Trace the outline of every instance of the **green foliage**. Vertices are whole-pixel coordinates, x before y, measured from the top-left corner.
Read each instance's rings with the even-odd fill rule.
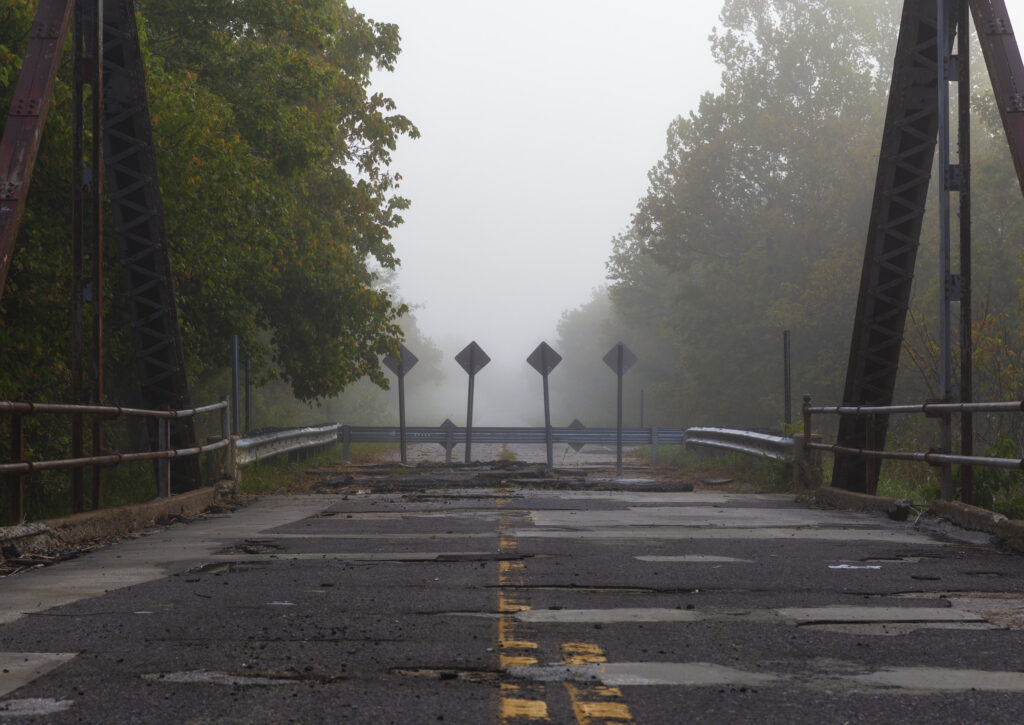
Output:
[[[517,460],[516,454],[508,445],[503,443],[499,450],[498,459],[502,461],[513,461]]]
[[[974,489],[973,504],[1003,514],[1012,519],[1024,519],[1024,471],[986,467],[974,467]],[[988,457],[1017,459],[1022,457],[1021,447],[1016,440],[1003,435],[985,451],[984,455]]]
[[[140,0],[148,91],[163,201],[189,373],[195,385],[229,365],[230,335],[239,333],[262,381],[280,375],[305,402],[334,395],[363,376],[387,386],[377,359],[398,346],[403,306],[376,284],[377,271],[398,264],[389,238],[409,202],[396,194],[399,176],[387,168],[399,136],[418,134],[409,120],[394,111],[393,102],[368,88],[371,70],[393,68],[399,51],[397,27],[368,20],[342,0],[211,2],[207,0]],[[64,251],[70,228],[70,62],[65,63],[57,82],[24,219],[0,311],[0,399],[24,391],[35,399],[68,399],[69,255]],[[25,0],[0,0],[0,111],[6,112],[36,5]],[[117,304],[118,275],[108,274],[108,363],[109,397],[121,399],[137,387],[124,314]]]

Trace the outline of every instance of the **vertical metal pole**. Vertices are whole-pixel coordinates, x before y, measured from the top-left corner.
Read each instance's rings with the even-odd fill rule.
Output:
[[[104,282],[103,265],[104,251],[103,222],[103,41],[103,0],[88,0],[89,6],[88,43],[87,52],[91,60],[91,104],[92,108],[91,183],[91,232],[93,243],[92,259],[93,313],[94,399],[97,405],[103,405],[105,395],[104,374]],[[103,466],[95,465],[92,470],[93,508],[98,509],[103,507]],[[102,456],[104,446],[103,417],[96,414],[93,418],[93,456]]]
[[[24,474],[18,473],[8,474],[9,499],[12,524],[20,524],[24,519]],[[14,412],[11,418],[11,440],[10,453],[13,462],[21,462],[24,458],[23,414],[19,412]],[[24,402],[25,398],[23,393],[18,399]]]
[[[958,23],[958,117],[960,183],[959,198],[960,208],[959,233],[960,255],[960,340],[961,362],[960,400],[966,403],[973,402],[972,283],[971,156],[970,101],[970,9],[968,0],[960,0]],[[964,411],[961,415],[961,455],[972,456],[974,451],[973,413]],[[961,468],[961,497],[964,502],[971,503],[973,496],[973,467],[964,464]]]
[[[616,475],[621,478],[623,474],[623,346],[620,342],[617,346],[617,423],[616,446]]]
[[[232,339],[232,407],[232,434],[238,435],[240,428],[240,416],[239,401],[240,397],[239,378],[240,353],[239,350],[239,339],[238,335],[234,335]]]
[[[452,453],[454,446],[454,433],[452,427],[446,427],[446,441],[445,445],[446,459],[446,464],[452,464]]]
[[[652,465],[656,465],[658,462],[658,457],[659,435],[657,427],[651,427],[650,433],[652,453],[651,460]]]
[[[545,433],[546,451],[547,469],[550,471],[553,467],[553,439],[550,415],[548,373],[542,374],[543,384],[544,409],[545,425]],[[546,360],[542,365],[546,370]]]
[[[645,390],[641,388],[640,395],[640,427],[643,428],[644,427],[645,409],[644,411],[645,403]]]
[[[231,434],[230,429],[230,423],[229,419],[230,415],[229,406],[226,406],[221,409],[221,435],[222,439],[226,439],[230,437]],[[221,402],[229,402],[229,397],[225,395],[221,397]]]
[[[159,498],[168,498],[170,495],[170,458],[163,458],[158,460],[157,468],[158,470],[158,489],[157,494]],[[158,432],[159,450],[166,451],[170,449],[170,419],[163,418],[159,418],[157,422],[158,428]]]
[[[398,389],[399,405],[400,427],[400,447],[401,463],[406,465],[407,461],[406,423],[405,406],[405,400],[404,373],[400,372],[398,376]]]
[[[791,375],[791,335],[789,330],[785,330],[783,335],[784,349],[784,421],[787,433],[792,430],[792,398]]]
[[[245,424],[244,431],[247,435],[252,429],[253,413],[252,383],[251,378],[251,358],[247,357],[245,367]]]
[[[950,178],[949,72],[951,63],[950,50],[948,43],[951,0],[937,0],[937,49],[938,121],[939,217],[939,271],[941,288],[939,318],[940,327],[939,336],[940,353],[939,370],[940,389],[943,401],[948,402],[953,399],[951,348],[951,314],[952,278],[950,267]],[[942,450],[947,453],[952,450],[952,433],[949,416],[941,416],[940,421]],[[941,496],[945,501],[952,498],[951,466],[947,463],[941,466]]]
[[[350,460],[351,434],[351,427],[347,425],[342,425],[343,460],[347,462]]]
[[[811,396],[808,394],[804,394],[803,397],[802,413],[803,417],[803,435],[805,436],[805,440],[809,441],[812,434],[812,416],[810,412],[811,404]]]
[[[469,375],[468,400],[467,413],[466,438],[465,463],[471,463],[472,459],[471,455],[472,435],[472,419],[474,391],[474,381],[475,375],[471,372]],[[471,370],[473,357],[471,353]]]
[[[84,53],[84,4],[82,0],[78,0],[74,3],[72,36],[73,63],[72,134],[72,297],[71,301],[72,329],[71,371],[72,403],[78,405],[85,404],[84,367],[85,354],[84,343],[84,249],[83,240],[84,218],[84,138],[85,126],[83,114],[84,91],[86,68]],[[72,458],[84,458],[84,442],[83,419],[81,413],[73,413],[71,419],[71,436]],[[72,498],[72,510],[77,513],[84,510],[84,495],[83,468],[76,468],[71,470]]]

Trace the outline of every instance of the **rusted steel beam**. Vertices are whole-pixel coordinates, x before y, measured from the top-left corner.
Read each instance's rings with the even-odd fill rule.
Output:
[[[843,399],[844,406],[886,406],[892,402],[912,282],[938,133],[937,58],[937,21],[935,0],[908,0],[904,4],[883,135]],[[867,418],[841,417],[837,443],[846,449],[884,449],[888,419],[885,414]],[[872,494],[877,484],[878,462],[836,453],[832,486]]]
[[[0,298],[2,296],[24,208],[54,85],[71,19],[74,0],[40,0],[0,145]]]
[[[154,409],[190,407],[181,333],[179,325],[152,136],[145,83],[145,71],[139,43],[134,0],[104,0],[104,160],[123,279],[141,385],[141,398],[145,407]],[[196,460],[184,460],[172,465],[172,488],[175,493],[199,486],[199,469]],[[191,420],[185,419],[172,424],[172,446],[186,449],[195,445],[195,431]],[[150,439],[158,445],[156,424],[150,427]]]
[[[1006,8],[1004,0],[970,0],[970,5],[984,58],[987,66],[1021,189],[1024,193],[1024,65]]]

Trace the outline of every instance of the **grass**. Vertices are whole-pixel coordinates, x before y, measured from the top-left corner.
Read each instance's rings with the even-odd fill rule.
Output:
[[[793,490],[790,469],[786,464],[768,459],[757,459],[738,453],[710,454],[693,450],[681,445],[661,445],[658,450],[658,467],[672,468],[693,477],[702,479],[717,478],[734,478],[754,486],[756,491],[769,492],[784,492]],[[634,456],[651,460],[651,446],[645,446],[634,449]]]
[[[517,456],[515,452],[509,448],[508,444],[502,443],[498,455],[499,460],[509,462],[517,460]]]
[[[244,493],[262,495],[280,493],[296,493],[308,490],[310,469],[338,467],[344,464],[342,447],[340,443],[331,445],[319,454],[301,461],[291,461],[288,456],[281,455],[259,463],[252,464],[243,468],[241,488]],[[350,446],[349,464],[365,464],[379,462],[398,449],[397,445],[385,443],[357,443]]]

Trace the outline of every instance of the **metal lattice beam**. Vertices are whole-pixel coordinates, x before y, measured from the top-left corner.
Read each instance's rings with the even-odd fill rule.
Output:
[[[843,400],[844,405],[888,405],[892,403],[917,252],[936,145],[938,125],[937,79],[937,29],[935,0],[907,0],[903,10],[884,129]],[[838,436],[839,445],[852,448],[884,448],[888,419],[884,415],[864,417],[842,416]],[[832,485],[854,491],[873,492],[877,485],[878,465],[850,455],[836,455]]]
[[[54,83],[62,58],[62,52],[69,29],[74,4],[73,0],[41,0],[33,23],[27,48],[0,144],[0,298],[2,296],[13,252],[46,119]]]
[[[126,299],[130,314],[144,406],[155,409],[190,407],[185,367],[153,148],[152,133],[145,86],[145,75],[138,39],[134,0],[104,0],[104,156]],[[179,491],[197,486],[198,466],[194,459],[185,459],[172,466],[172,490]],[[192,447],[196,441],[192,419],[184,419],[173,425],[171,445],[176,448]]]

